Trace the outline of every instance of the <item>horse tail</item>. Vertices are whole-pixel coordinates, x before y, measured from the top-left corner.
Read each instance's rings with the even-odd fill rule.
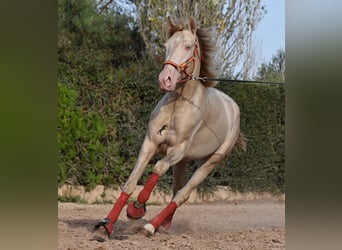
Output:
[[[236,142],[236,144],[239,148],[242,151],[246,151],[247,147],[247,139],[242,132],[240,132]]]
[[[237,155],[241,155],[242,151],[245,152],[247,149],[247,143],[248,139],[246,138],[242,132],[239,132],[238,138],[237,138],[235,143],[232,149],[231,149],[233,153],[236,153]],[[221,169],[223,171],[227,164],[226,164],[231,151],[228,151],[226,155],[224,157],[221,164],[220,163]]]

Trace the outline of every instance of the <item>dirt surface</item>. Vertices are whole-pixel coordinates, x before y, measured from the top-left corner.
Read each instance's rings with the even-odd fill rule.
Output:
[[[103,240],[94,236],[93,228],[97,221],[105,217],[113,205],[93,205],[69,203],[58,203],[58,249],[64,249],[68,250],[81,249],[107,250],[112,249],[206,249],[228,249],[232,250],[239,249],[285,249],[285,208],[284,201],[245,201],[243,202],[217,203],[190,205],[185,204],[177,210],[171,227],[169,231],[158,230],[152,237],[145,237],[140,230],[145,223],[164,208],[164,206],[148,206],[146,215],[143,219],[136,221],[131,221],[126,218],[126,213],[124,209],[115,225],[115,229],[111,240],[100,241]]]

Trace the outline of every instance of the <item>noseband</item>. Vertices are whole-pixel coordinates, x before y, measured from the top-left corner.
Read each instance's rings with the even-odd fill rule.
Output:
[[[201,58],[200,55],[198,51],[198,47],[197,38],[196,39],[195,46],[193,51],[193,55],[188,59],[184,62],[180,64],[178,64],[171,60],[166,60],[163,64],[163,66],[168,64],[169,65],[173,66],[179,73],[184,73],[186,76],[182,79],[177,82],[179,83],[183,83],[189,80],[193,80],[194,78],[192,74],[194,72],[189,73],[188,71],[187,73],[187,69],[192,62],[194,63],[194,68],[192,69],[195,69],[195,60],[196,54],[201,62]]]

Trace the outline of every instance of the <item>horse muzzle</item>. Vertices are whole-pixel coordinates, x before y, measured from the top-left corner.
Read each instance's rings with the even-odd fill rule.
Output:
[[[162,71],[160,72],[159,77],[159,86],[161,90],[170,91],[174,91],[176,88],[176,86],[181,74],[177,71],[171,66],[167,65],[164,65],[164,67]]]

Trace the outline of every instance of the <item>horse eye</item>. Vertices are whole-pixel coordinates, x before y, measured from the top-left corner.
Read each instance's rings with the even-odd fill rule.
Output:
[[[185,48],[186,50],[190,50],[191,49],[191,45],[186,45]]]

